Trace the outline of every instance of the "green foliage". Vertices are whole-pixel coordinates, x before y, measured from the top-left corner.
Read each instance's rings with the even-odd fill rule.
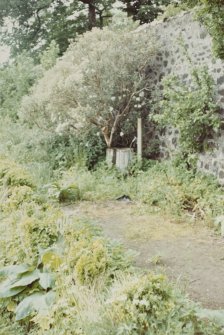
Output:
[[[0,180],[1,212],[2,218],[0,227],[1,235],[1,259],[4,259],[4,263],[8,263],[12,260],[17,263],[22,260],[34,261],[38,257],[39,247],[47,248],[57,240],[58,232],[57,222],[61,215],[59,211],[54,210],[45,204],[43,204],[34,192],[35,186],[29,174],[23,168],[11,161],[1,158],[0,163]],[[7,229],[5,229],[5,225],[7,225]],[[15,234],[17,234],[16,240],[15,238]]]
[[[212,221],[212,218],[221,214],[223,203],[223,191],[212,177],[206,177],[199,173],[195,175],[191,172],[184,172],[184,166],[176,167],[165,164],[161,166],[156,165],[148,171],[151,173],[150,178],[147,184],[144,180],[142,182],[146,184],[145,188],[143,188],[141,196],[143,201],[158,210],[167,211],[176,215],[190,217],[194,220],[203,220],[211,225]]]
[[[43,52],[40,58],[40,64],[41,64],[43,69],[46,70],[47,70],[54,66],[58,57],[59,53],[59,48],[55,41],[53,40],[50,44],[48,48]]]
[[[84,9],[85,7],[82,1],[67,1],[63,2],[54,0],[50,1],[44,0],[37,3],[32,3],[28,0],[18,0],[11,2],[3,0],[0,5],[0,12],[1,10],[0,21],[1,25],[4,29],[5,34],[2,34],[1,39],[3,42],[11,46],[12,51],[14,55],[23,52],[24,50],[30,52],[37,57],[43,49],[49,46],[52,40],[55,40],[59,46],[61,55],[67,48],[70,39],[74,38],[77,34],[82,33],[88,29],[88,15]],[[11,21],[18,23],[10,30],[7,23]]]
[[[80,191],[77,185],[69,185],[69,187],[62,189],[59,192],[59,197],[58,195],[59,202],[74,202],[80,199]]]
[[[224,43],[223,39],[224,21],[224,6],[222,1],[217,0],[213,1],[209,0],[210,1],[204,1],[203,4],[202,8],[198,11],[197,15],[200,21],[205,25],[213,39],[213,48],[214,54],[218,57],[222,59],[224,59]]]
[[[125,254],[121,246],[108,241],[101,236],[101,232],[87,222],[87,223],[84,222],[74,221],[70,227],[66,228],[64,234],[66,243],[69,247],[66,256],[65,256],[71,269],[74,269],[73,275],[78,284],[91,286],[94,283],[100,278],[106,283],[115,277],[116,273],[123,271],[130,270],[132,256],[127,253]]]
[[[182,154],[187,157],[198,152],[202,151],[205,140],[211,138],[218,130],[220,126],[220,119],[217,113],[218,111],[218,107],[215,102],[215,95],[213,79],[205,68],[194,69],[192,73],[192,83],[189,85],[183,83],[179,78],[174,76],[165,78],[162,83],[163,85],[163,98],[158,104],[158,110],[162,110],[159,114],[155,114],[152,118],[162,126],[171,126],[178,129],[179,133],[179,143]]]
[[[164,9],[164,7],[168,5],[173,1],[169,0],[141,0],[128,1],[130,0],[125,0],[123,1],[126,5],[127,3],[127,8],[123,9],[128,12],[128,14],[132,16],[134,20],[139,20],[141,24],[152,22],[155,18],[156,19],[159,14],[163,13]]]
[[[149,275],[138,278],[131,278],[121,285],[121,287],[114,287],[113,295],[109,300],[108,312],[116,330],[111,334],[162,334],[196,334],[197,321],[194,314],[193,306],[189,306],[186,308],[184,300],[179,298],[168,284],[163,276]]]
[[[117,281],[112,287],[106,300],[106,310],[100,310],[101,316],[96,322],[92,321],[90,325],[86,322],[84,326],[85,334],[100,334],[128,334],[132,335],[143,334],[162,335],[164,334],[171,335],[212,334],[221,334],[221,329],[208,322],[201,321],[197,316],[195,306],[170,286],[164,276],[151,274],[139,276],[125,276]]]
[[[38,78],[40,78],[41,73],[41,69],[39,66],[35,66],[33,59],[25,53],[23,53],[16,58],[12,63],[0,69],[0,115],[4,116],[8,115],[15,119],[17,118],[17,114],[21,100],[24,95],[28,94],[30,88]]]
[[[130,255],[126,253],[120,245],[113,243],[102,237],[100,229],[91,223],[61,214],[57,207],[52,207],[47,204],[38,204],[33,200],[25,198],[20,207],[11,214],[4,210],[0,228],[0,262],[5,266],[0,269],[0,307],[1,319],[0,334],[6,331],[11,334],[55,335],[59,334],[66,335],[74,334],[78,335],[101,334],[147,334],[192,335],[201,334],[206,335],[221,334],[220,328],[209,322],[201,321],[198,309],[169,285],[164,277],[152,274],[140,275],[133,269]],[[119,184],[119,192],[125,187],[132,191],[131,196],[136,196],[136,182],[139,186],[138,197],[143,200],[149,188],[154,182],[154,194],[159,190],[158,182],[165,184],[166,179],[170,187],[169,194],[188,187],[192,197],[200,194],[200,198],[205,201],[204,205],[208,206],[208,193],[214,197],[215,184],[202,178],[197,180],[190,173],[186,175],[179,170],[175,172],[168,169],[166,165],[157,164],[134,178],[130,176],[122,179],[122,175],[112,170],[107,170],[104,176],[102,167],[97,171],[91,173],[83,168],[76,171],[80,179],[74,175],[74,170],[63,177],[65,183],[75,177],[78,186],[84,191],[83,182],[89,184],[87,193],[94,190],[96,195],[102,187],[100,180],[110,193]],[[164,206],[170,206],[167,198]],[[11,320],[11,324],[7,321],[6,316]],[[156,204],[161,207],[162,202]]]
[[[11,160],[8,160],[4,158],[0,158],[0,184],[8,187],[10,186],[14,187],[19,186],[27,186],[31,188],[34,188],[34,184],[32,178],[28,172],[17,164]]]
[[[33,190],[28,186],[16,186],[12,188],[9,188],[6,192],[4,189],[1,198],[2,204],[1,202],[0,208],[2,211],[10,213],[11,212],[18,209],[25,201],[29,202],[32,200],[33,194]]]
[[[8,214],[7,218],[2,221],[0,226],[1,234],[1,247],[2,253],[1,257],[3,258],[5,263],[10,262],[10,259],[17,263],[23,261],[35,262],[37,260],[40,248],[47,248],[55,243],[58,237],[58,231],[57,222],[59,218],[59,215],[57,211],[45,210],[39,206],[32,203],[28,204],[26,203],[17,211],[9,215],[8,211],[4,213],[4,215]],[[7,225],[7,229],[3,228]]]
[[[100,240],[95,240],[92,244],[87,247],[89,248],[84,249],[77,262],[75,266],[75,269],[76,277],[80,284],[91,284],[97,277],[101,275],[102,276],[104,275],[108,265],[108,259],[107,252],[106,248]]]
[[[41,314],[45,314],[49,313],[49,311],[55,299],[55,295],[52,291],[51,292],[45,293],[34,293],[25,298],[24,300],[20,302],[16,309],[16,321],[20,321],[36,312]]]
[[[178,4],[174,2],[175,3],[170,3],[169,5],[165,7],[164,12],[157,17],[160,19],[165,20],[169,18],[177,15],[183,11],[188,9],[188,6],[185,4],[181,4],[183,3]]]
[[[0,284],[1,293],[0,294],[0,299],[3,299],[5,305],[8,306],[12,305],[16,306],[15,311],[16,316],[15,319],[17,321],[24,319],[31,315],[35,312],[45,314],[49,313],[49,309],[54,301],[55,299],[55,294],[51,291],[47,292],[48,289],[52,289],[54,286],[54,277],[52,273],[46,272],[45,268],[40,269],[40,263],[38,270],[25,264],[20,265],[8,266],[0,270],[1,274],[2,274],[6,277],[4,281]],[[10,271],[10,277],[9,274],[9,269]]]
[[[18,112],[22,97],[27,94],[28,94],[31,87],[35,82],[38,79],[42,76],[44,71],[50,68],[55,64],[58,53],[58,47],[54,41],[53,41],[44,53],[40,57],[41,65],[37,65],[29,54],[24,52],[0,69],[0,113],[1,117],[5,116],[10,117],[15,121],[18,117]]]
[[[109,23],[115,9],[120,8],[135,20],[145,23],[153,21],[164,9],[163,7],[169,4],[172,0],[136,0],[132,1],[126,0],[119,1],[111,0],[92,0],[64,1],[51,0],[53,1],[42,0],[41,3],[32,3],[28,0],[16,0],[9,2],[6,0],[2,0],[0,4],[0,23],[3,28],[2,40],[12,47],[13,54],[18,54],[25,50],[30,52],[37,57],[39,52],[47,48],[50,44],[52,40],[55,40],[59,47],[61,56],[65,52],[71,39],[75,39],[79,35],[94,27],[98,27],[102,28]],[[6,24],[10,21],[16,21],[17,24],[11,30]]]
[[[79,136],[70,133],[64,134],[52,134],[46,131],[40,129],[35,125],[31,128],[26,124],[22,124],[19,121],[15,122],[8,118],[2,118],[2,121],[0,125],[0,156],[12,157],[19,163],[25,165],[35,185],[40,186],[47,184],[51,181],[55,174],[60,174],[60,172],[71,167],[72,165],[76,164],[82,166],[87,165],[88,168],[93,168],[98,161],[105,157],[105,145],[101,136],[98,136],[95,128],[90,132],[85,132]]]
[[[224,5],[222,0],[183,0],[183,3],[186,3],[190,7],[198,6],[196,9],[196,14],[198,19],[207,29],[209,33],[213,39],[213,48],[214,54],[218,57],[222,59],[224,58],[224,43],[223,39],[224,21]]]
[[[79,187],[81,194],[81,199],[92,201],[101,200],[110,200],[115,199],[124,194],[129,195],[131,199],[147,205],[148,209],[154,212],[161,211],[171,215],[181,217],[185,220],[201,220],[211,225],[215,216],[222,215],[223,204],[223,190],[218,185],[213,177],[190,171],[186,171],[186,165],[182,164],[177,166],[173,163],[165,163],[151,162],[145,171],[133,167],[130,172],[130,175],[124,175],[113,169],[109,169],[102,166],[91,172],[86,170],[85,168],[75,167],[65,173],[62,178],[62,183],[68,185],[74,183]]]
[[[39,125],[61,134],[72,131],[78,135],[84,131],[86,133],[97,127],[102,134],[108,147],[115,144],[116,139],[119,135],[121,126],[125,127],[126,123],[135,124],[137,115],[146,114],[147,93],[146,89],[148,84],[145,72],[154,49],[149,35],[132,31],[138,26],[123,16],[121,21],[113,21],[109,28],[95,29],[79,38],[77,42],[71,45],[69,49],[56,65],[50,70],[46,74],[34,87],[31,95],[24,98],[20,113],[21,117],[31,123],[35,122]]]

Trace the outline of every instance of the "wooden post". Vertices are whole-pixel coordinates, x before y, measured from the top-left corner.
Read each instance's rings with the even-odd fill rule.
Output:
[[[142,159],[142,119],[140,118],[138,118],[137,129],[137,153],[138,161],[141,161]]]

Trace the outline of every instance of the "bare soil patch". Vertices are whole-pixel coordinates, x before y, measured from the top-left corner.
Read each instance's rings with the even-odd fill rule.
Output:
[[[154,214],[143,212],[138,204],[114,201],[100,203],[84,202],[77,205],[67,206],[63,208],[67,214],[85,218],[89,218],[101,226],[106,236],[123,243],[127,249],[131,249],[137,252],[135,261],[137,266],[155,271],[165,272],[171,280],[178,282],[194,301],[200,302],[204,307],[214,309],[224,309],[224,239],[216,235],[213,231],[208,228],[198,224],[193,226],[170,218],[158,213]]]

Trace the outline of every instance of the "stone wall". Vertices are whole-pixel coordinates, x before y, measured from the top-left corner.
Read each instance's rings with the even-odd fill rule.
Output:
[[[207,66],[210,73],[214,79],[217,90],[217,102],[220,107],[222,116],[224,119],[224,62],[214,57],[212,53],[212,39],[204,27],[199,22],[195,20],[193,14],[189,12],[185,12],[164,22],[160,22],[156,21],[149,25],[141,26],[139,30],[150,30],[155,36],[158,46],[159,51],[155,57],[153,64],[149,70],[152,80],[152,84],[156,87],[161,88],[160,82],[163,77],[169,74],[174,74],[180,76],[185,83],[190,83],[190,66],[184,51],[184,45],[191,59],[194,66]],[[207,172],[211,173],[218,177],[221,184],[224,184],[224,131],[220,137],[214,140],[213,149],[200,155],[198,163],[198,169]],[[165,158],[172,156],[177,146],[178,140],[178,132],[174,129],[169,128],[161,137],[161,156]]]

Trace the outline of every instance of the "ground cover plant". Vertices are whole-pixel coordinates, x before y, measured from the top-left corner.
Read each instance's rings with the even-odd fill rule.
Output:
[[[65,206],[83,201],[90,202],[114,200],[125,195],[145,210],[158,213],[165,213],[181,222],[213,224],[216,217],[222,214],[224,202],[223,190],[214,179],[186,169],[186,165],[176,165],[172,162],[136,161],[123,173],[100,162],[105,153],[106,146],[130,144],[135,134],[136,117],[147,118],[151,92],[147,82],[149,78],[146,70],[157,48],[152,36],[134,31],[137,25],[120,13],[106,29],[94,29],[78,39],[61,58],[56,61],[59,50],[55,42],[41,55],[38,65],[25,53],[0,70],[0,111],[1,115],[0,138],[0,335],[104,335],[223,335],[223,315],[220,316],[221,325],[211,322],[200,306],[192,302],[163,276],[134,268],[131,253],[124,250],[123,246],[104,237],[98,226],[91,221],[75,216],[65,214]],[[210,77],[203,75],[202,101],[213,97]],[[185,90],[184,95],[191,96],[194,108],[200,89],[194,94]],[[185,117],[189,110],[181,105],[179,110]],[[195,135],[203,129],[200,122]],[[209,121],[218,121],[209,114]],[[199,145],[190,138],[190,145]],[[215,111],[215,107],[211,102],[211,112]],[[199,112],[205,107],[198,106]],[[159,2],[155,1],[157,11]],[[178,103],[183,99],[177,97]],[[167,105],[167,110],[173,109]]]
[[[216,216],[222,215],[224,196],[223,189],[218,184],[214,177],[206,176],[201,173],[197,173],[187,170],[185,163],[181,166],[176,166],[174,162],[165,162],[161,163],[152,161],[148,168],[144,171],[140,169],[134,169],[130,166],[130,171],[127,170],[125,174],[102,165],[92,172],[88,171],[85,167],[74,167],[64,173],[62,179],[57,183],[49,187],[49,195],[56,200],[60,194],[60,190],[69,190],[70,186],[75,185],[79,190],[79,199],[72,199],[75,200],[100,201],[107,200],[114,200],[123,195],[128,195],[132,200],[145,205],[146,209],[155,212],[165,212],[172,216],[182,218],[186,220],[201,220],[212,225]]]
[[[152,274],[145,274],[133,268],[130,257],[123,251],[121,246],[113,243],[103,237],[99,229],[89,222],[73,218],[66,217],[56,205],[40,201],[34,196],[37,191],[28,172],[14,163],[2,158],[0,179],[2,194],[10,190],[8,197],[4,199],[3,204],[12,198],[17,197],[17,188],[30,187],[29,197],[20,195],[13,212],[4,206],[1,207],[1,238],[0,303],[1,319],[0,334],[6,334],[87,334],[164,334],[164,330],[168,334],[221,334],[221,329],[210,322],[201,320],[197,315],[197,306],[191,303],[173,287],[169,283],[165,277]],[[81,191],[81,184],[77,183]]]

